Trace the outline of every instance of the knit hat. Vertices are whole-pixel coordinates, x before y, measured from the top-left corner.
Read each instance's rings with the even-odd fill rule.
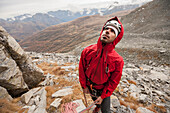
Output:
[[[114,30],[116,37],[117,37],[121,30],[121,25],[115,20],[110,20],[112,21],[108,21],[105,25],[104,28],[110,28]]]

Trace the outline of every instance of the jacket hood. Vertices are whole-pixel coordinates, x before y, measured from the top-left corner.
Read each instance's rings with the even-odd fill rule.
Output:
[[[100,41],[103,30],[103,29],[107,22],[113,20],[117,20],[118,22],[121,26],[121,31],[120,32],[113,42],[111,43],[106,44],[106,46],[109,46],[108,49],[110,48],[111,50],[115,48],[116,44],[122,39],[124,33],[124,29],[122,24],[118,18],[117,17],[113,17],[115,18],[112,18],[106,21],[106,23],[104,24],[99,37],[97,44],[98,49],[102,47],[102,42]]]

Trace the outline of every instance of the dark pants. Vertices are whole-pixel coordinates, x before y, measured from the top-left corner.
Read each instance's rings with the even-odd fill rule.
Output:
[[[104,98],[101,104],[102,105],[96,104],[96,106],[101,108],[102,113],[111,113],[110,108],[110,97],[106,97],[108,98]],[[97,95],[95,96],[99,96],[97,97],[101,96],[102,90],[92,89],[98,91],[97,92]],[[94,102],[96,99],[98,98],[96,97],[91,96]],[[92,90],[91,91],[90,87],[88,87],[91,94],[93,94]]]

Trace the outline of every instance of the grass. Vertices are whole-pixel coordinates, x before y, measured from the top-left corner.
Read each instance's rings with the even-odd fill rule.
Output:
[[[132,62],[137,61],[139,64],[139,62],[144,63],[148,63],[148,61],[153,61],[158,64],[160,65],[167,66],[169,67],[170,65],[168,62],[168,59],[166,59],[170,57],[166,56],[165,56],[161,54],[160,53],[159,51],[151,50],[135,48],[118,48],[114,49],[122,56],[123,56],[124,60],[127,60],[127,58],[129,63],[129,61]]]
[[[58,63],[50,63],[44,62],[42,63],[38,65],[36,65],[44,71],[44,74],[51,73],[49,74],[56,75],[62,75],[62,76],[67,74],[69,73],[64,70],[65,69],[61,69],[61,67],[56,64]],[[63,66],[67,65],[69,64],[66,64]]]
[[[9,101],[6,99],[0,99],[0,113],[10,113],[19,112],[17,111],[21,110],[21,107],[16,103],[12,103],[14,102]]]
[[[143,107],[149,110],[154,112],[155,113],[166,113],[167,110],[166,109],[164,106],[160,106],[153,104],[149,105],[149,106],[145,104],[147,103],[141,103],[136,99],[138,98],[135,98],[131,97],[129,93],[128,92],[128,97],[119,97],[119,101],[121,105],[128,107],[130,107],[132,109],[136,110],[136,113],[140,113],[141,112],[137,110],[137,108],[142,107]],[[119,90],[118,87],[117,90]]]
[[[137,83],[135,81],[131,80],[126,80],[131,84],[137,85]]]
[[[57,109],[58,113],[62,111],[62,105],[64,105],[66,103],[71,102],[78,99],[82,99],[85,105],[84,95],[83,94],[82,89],[77,79],[66,79],[62,77],[67,76],[69,72],[67,72],[55,63],[48,63],[44,62],[40,64],[37,66],[42,69],[45,73],[45,74],[49,73],[55,75],[55,77],[58,77],[58,79],[54,79],[54,85],[52,86],[46,86],[47,96],[47,104],[46,109],[48,112],[52,112],[56,111],[56,108],[52,107],[50,107],[50,105],[55,99],[56,98],[52,98],[52,94],[61,89],[68,86],[72,86],[73,92],[74,93],[63,97],[61,97],[62,99],[60,106]],[[158,106],[154,104],[147,106],[146,104],[138,102],[139,101],[135,98],[131,97],[129,93],[128,92],[128,97],[123,97],[123,95],[120,95],[119,100],[120,100],[120,104],[135,110],[139,107],[144,107],[156,113],[159,113],[156,111],[160,111],[162,113],[166,112],[166,108],[163,106]],[[28,109],[21,109],[22,107],[17,104],[20,100],[20,97],[12,100],[11,102],[4,99],[0,99],[0,113],[11,113],[15,112],[22,113],[27,113],[28,111]],[[87,102],[89,106],[92,102],[93,102],[90,95],[88,94],[86,94]],[[132,80],[128,80],[129,83],[132,84],[136,85],[137,84],[136,82]],[[124,90],[121,88],[116,87],[115,93],[119,93],[119,90]],[[73,63],[67,63],[63,65],[66,66],[73,65]],[[70,70],[70,72],[76,71],[79,69],[77,68],[73,70]],[[136,113],[140,113],[137,111],[136,111]],[[164,101],[163,99],[162,101]]]
[[[38,65],[38,67],[42,69],[45,73],[45,74],[49,73],[54,75],[59,78],[53,80],[55,85],[51,86],[46,86],[46,88],[45,88],[47,92],[47,108],[46,106],[47,111],[52,112],[56,111],[55,110],[55,108],[50,107],[50,105],[55,99],[56,98],[52,98],[52,94],[59,90],[63,88],[63,87],[72,86],[73,92],[73,94],[68,95],[60,98],[62,98],[61,104],[58,108],[57,111],[61,112],[62,110],[61,106],[66,103],[79,99],[82,99],[84,103],[85,102],[84,99],[83,94],[81,90],[81,87],[79,83],[75,81],[76,79],[67,80],[63,78],[63,76],[67,76],[68,72],[65,72],[65,70],[61,69],[61,67],[54,63],[55,64],[51,63],[46,63],[44,62]],[[68,66],[74,64],[72,63],[67,63],[62,66]],[[71,71],[77,71],[78,68],[75,69]],[[88,96],[87,98],[89,98]]]
[[[60,72],[61,74],[61,68],[54,67],[56,68],[53,68],[51,72],[54,74],[56,75],[54,76],[59,76],[59,78],[53,81],[57,84],[59,85],[49,86],[46,87],[47,93],[47,109],[49,109],[50,103],[52,103],[53,100],[54,102],[54,98],[51,97],[52,94],[58,90],[64,88],[62,87],[72,86],[73,92],[74,93],[63,97],[62,98],[61,104],[58,108],[58,111],[61,112],[62,110],[62,105],[66,103],[71,102],[75,100],[82,99],[85,105],[85,103],[84,96],[82,90],[82,89],[79,83],[75,81],[79,81],[75,79],[67,80],[61,77],[63,76],[67,76],[67,74],[65,72],[60,75],[60,74],[57,73]],[[87,95],[86,96],[88,104],[89,106],[92,102],[92,100],[90,95],[89,94]],[[74,64],[72,63],[68,63],[64,64],[64,66],[68,66]],[[75,71],[79,70],[78,69],[78,67],[75,69],[70,71],[70,72]],[[50,109],[52,113],[52,111],[55,109]],[[49,64],[48,65],[49,67]]]

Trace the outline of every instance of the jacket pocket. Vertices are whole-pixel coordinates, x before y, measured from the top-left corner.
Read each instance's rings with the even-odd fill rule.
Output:
[[[106,74],[114,71],[115,69],[115,63],[113,62],[108,62],[106,66],[105,73],[106,71]]]

